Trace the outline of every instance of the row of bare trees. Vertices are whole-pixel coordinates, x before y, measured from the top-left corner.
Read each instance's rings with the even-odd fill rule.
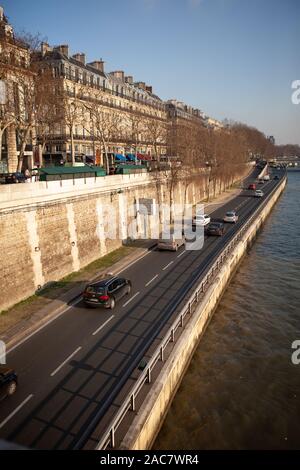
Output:
[[[70,139],[71,159],[75,164],[75,137],[78,127],[82,133],[87,132],[95,147],[99,147],[105,158],[105,168],[109,170],[108,151],[109,145],[113,142],[125,142],[137,153],[142,141],[152,146],[152,153],[158,161],[162,146],[167,145],[168,153],[181,161],[181,166],[173,165],[171,170],[173,183],[180,178],[189,181],[192,169],[206,168],[207,180],[207,194],[209,199],[211,191],[216,194],[217,183],[225,187],[231,184],[233,180],[251,156],[259,155],[265,158],[273,158],[276,149],[263,133],[244,124],[227,122],[223,129],[215,130],[204,127],[199,120],[177,120],[167,122],[156,117],[148,117],[137,111],[111,108],[105,101],[105,96],[92,96],[93,91],[87,86],[80,84],[67,85],[61,77],[56,77],[50,67],[42,67],[38,61],[31,60],[29,69],[17,69],[1,63],[0,53],[1,77],[7,80],[6,102],[0,106],[0,160],[4,132],[13,123],[17,131],[20,148],[18,159],[18,170],[21,170],[26,146],[38,137],[41,155],[51,135],[67,133]],[[31,52],[34,58],[38,46],[36,38],[26,38],[31,46]]]

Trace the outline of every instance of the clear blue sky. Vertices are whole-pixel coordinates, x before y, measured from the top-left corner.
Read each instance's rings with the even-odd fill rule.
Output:
[[[45,35],[50,44],[69,43],[72,53],[85,52],[89,61],[102,57],[106,62],[106,71],[121,69],[135,78],[153,85],[154,91],[163,99],[176,98],[201,109],[208,114],[219,119],[230,118],[256,126],[268,135],[275,135],[277,143],[300,143],[300,106],[291,103],[291,82],[300,79],[300,0],[85,0],[50,0],[46,2],[38,0],[0,0],[10,21],[16,30],[24,30]]]

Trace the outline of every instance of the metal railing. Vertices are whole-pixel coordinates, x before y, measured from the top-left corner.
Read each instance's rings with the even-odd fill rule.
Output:
[[[183,308],[181,309],[173,323],[164,336],[162,340],[155,350],[145,369],[130,391],[128,397],[114,417],[109,426],[104,433],[96,448],[98,450],[115,447],[115,435],[117,430],[128,411],[135,411],[136,398],[139,393],[145,384],[151,382],[151,373],[157,363],[164,360],[164,352],[169,343],[175,341],[175,334],[179,328],[183,328],[185,318],[193,313],[193,306],[198,303],[200,298],[205,292],[215,275],[220,269],[229,255],[251,225],[253,221],[267,204],[277,189],[278,191],[278,185],[276,185],[248,219],[241,227],[226,246],[223,248],[219,254],[217,252],[216,258],[212,265],[206,268],[207,271],[200,283],[192,292]],[[280,183],[281,186],[286,179],[286,173]]]

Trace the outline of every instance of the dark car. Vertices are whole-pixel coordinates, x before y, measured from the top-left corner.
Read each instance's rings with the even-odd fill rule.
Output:
[[[275,175],[274,178],[274,180],[279,180],[280,179],[279,175]]]
[[[250,185],[249,183],[248,189],[251,190],[256,190],[256,184],[252,183]]]
[[[19,172],[15,172],[13,173],[8,173],[5,177],[5,182],[6,184],[19,183],[23,183],[26,181],[26,177],[23,173]]]
[[[14,394],[17,388],[17,385],[18,381],[17,376],[15,372],[12,368],[9,367],[4,365],[0,365],[0,400],[8,396],[10,396]]]
[[[83,293],[83,299],[86,306],[91,307],[97,307],[99,306],[112,309],[114,308],[117,301],[126,295],[129,295],[131,291],[131,282],[127,279],[116,277],[112,277],[87,285]]]
[[[207,228],[206,232],[208,235],[212,235],[221,236],[224,234],[225,230],[224,224],[220,222],[213,222],[212,224],[211,222]]]

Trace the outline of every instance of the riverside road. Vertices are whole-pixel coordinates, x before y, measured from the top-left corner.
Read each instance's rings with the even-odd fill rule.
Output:
[[[117,405],[134,379],[139,376],[138,365],[149,349],[150,343],[154,344],[168,327],[186,292],[187,285],[191,285],[196,275],[201,277],[201,269],[208,265],[219,250],[262,202],[264,198],[255,198],[252,191],[244,191],[211,214],[212,219],[223,218],[227,210],[235,210],[240,217],[237,225],[226,224],[226,234],[222,237],[205,237],[204,247],[198,251],[186,251],[183,247],[177,252],[160,252],[152,249],[140,260],[122,272],[122,276],[131,279],[133,292],[118,303],[114,310],[88,309],[80,301],[70,306],[67,311],[10,352],[7,359],[8,365],[16,369],[19,379],[18,391],[13,396],[0,403],[0,437],[31,448],[54,449],[67,449],[97,446],[97,436],[93,431],[96,417],[106,423],[116,410]],[[284,175],[283,171],[277,171],[280,180],[272,180],[259,187],[266,195],[278,184]],[[258,176],[258,169],[245,182],[246,186]]]

